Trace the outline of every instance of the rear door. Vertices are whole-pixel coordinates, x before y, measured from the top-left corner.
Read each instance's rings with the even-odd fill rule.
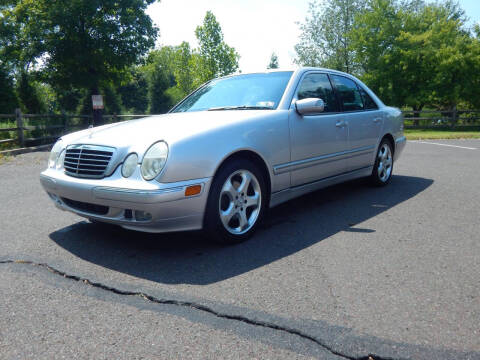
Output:
[[[348,149],[350,153],[347,168],[348,171],[352,171],[373,165],[374,155],[383,123],[383,116],[382,112],[368,94],[353,80],[344,76],[338,75],[331,75],[331,79],[340,100],[343,111],[343,115],[348,127]]]

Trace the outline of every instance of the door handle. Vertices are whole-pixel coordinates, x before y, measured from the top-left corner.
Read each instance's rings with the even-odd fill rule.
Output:
[[[380,118],[376,118],[372,121],[375,123],[379,123],[382,119]]]
[[[342,128],[346,126],[347,125],[345,121],[341,120],[343,121],[340,121],[336,122],[336,127]]]

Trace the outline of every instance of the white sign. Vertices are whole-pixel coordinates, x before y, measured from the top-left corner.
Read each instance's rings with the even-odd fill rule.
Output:
[[[103,98],[103,96],[101,95],[92,95],[92,101],[93,109],[95,110],[104,109]]]

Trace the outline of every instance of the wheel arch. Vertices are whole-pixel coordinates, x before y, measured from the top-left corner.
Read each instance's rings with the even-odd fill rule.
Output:
[[[379,144],[380,147],[380,145],[384,139],[387,139],[390,143],[392,147],[392,152],[393,152],[392,156],[394,155],[395,151],[395,140],[392,134],[388,133],[386,133],[382,138]]]
[[[249,160],[258,166],[264,176],[265,184],[267,188],[267,192],[268,200],[267,204],[269,204],[271,193],[271,189],[272,183],[271,174],[266,162],[263,157],[256,152],[252,150],[248,149],[242,149],[231,153],[224,158],[219,164],[215,170],[213,177],[214,178],[216,177],[220,169],[226,164],[239,158],[245,159]]]

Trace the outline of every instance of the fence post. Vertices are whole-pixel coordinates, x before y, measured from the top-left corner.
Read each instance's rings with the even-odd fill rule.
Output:
[[[67,123],[68,119],[65,113],[65,112],[62,111],[63,130],[62,136],[63,134],[64,136],[67,132]]]
[[[458,118],[457,107],[458,106],[454,105],[452,111],[452,122],[451,127],[454,128],[456,124]]]
[[[23,148],[25,144],[24,137],[23,119],[21,111],[22,110],[18,108],[16,109],[15,110],[16,124],[17,128],[18,140],[21,148]]]

